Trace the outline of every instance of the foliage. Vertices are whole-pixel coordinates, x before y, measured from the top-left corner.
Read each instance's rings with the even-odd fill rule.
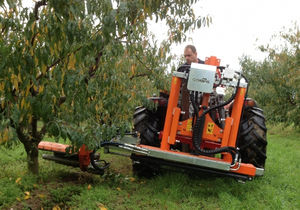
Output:
[[[38,144],[46,134],[59,138],[70,139],[78,149],[83,143],[91,148],[100,140],[108,140],[117,133],[123,133],[131,127],[131,113],[137,104],[158,89],[165,88],[166,67],[171,60],[167,55],[171,44],[180,42],[186,39],[185,32],[209,23],[210,19],[206,17],[196,17],[191,6],[196,0],[175,1],[115,0],[82,1],[78,0],[63,1],[57,0],[46,0],[36,1],[33,8],[27,8],[22,5],[23,1],[0,1],[0,63],[1,137],[0,143],[17,137],[24,145],[29,158],[29,163],[36,161]],[[170,37],[159,46],[147,28],[149,20],[165,21]]]
[[[105,154],[104,158],[111,163],[110,171],[102,177],[82,172],[78,169],[57,164],[53,162],[42,160],[39,177],[28,175],[24,166],[26,159],[24,153],[20,161],[20,153],[23,149],[20,144],[12,151],[4,148],[0,150],[0,166],[2,170],[0,174],[0,209],[47,209],[53,209],[56,205],[57,209],[97,209],[101,207],[109,209],[215,209],[300,209],[299,195],[300,191],[299,173],[300,155],[300,147],[299,143],[300,133],[296,133],[294,129],[289,129],[280,128],[280,134],[278,134],[278,127],[269,126],[268,137],[268,157],[264,176],[242,184],[232,178],[203,173],[198,174],[192,173],[171,171],[149,179],[144,179],[132,176],[130,159],[123,157]],[[29,192],[30,196],[27,200],[24,192]],[[7,154],[12,155],[7,158]]]
[[[249,57],[246,56],[241,59],[241,64],[245,74],[250,81],[250,88],[249,95],[258,101],[261,106],[265,109],[266,113],[267,119],[273,122],[277,122],[292,123],[296,126],[300,126],[300,78],[300,30],[296,23],[295,26],[287,31],[280,32],[276,41],[280,41],[281,45],[272,47],[268,45],[260,47],[260,51],[268,53],[268,57],[261,62],[255,61]]]

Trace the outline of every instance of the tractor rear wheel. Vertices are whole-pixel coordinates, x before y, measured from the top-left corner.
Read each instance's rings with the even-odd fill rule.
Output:
[[[266,150],[267,142],[266,135],[267,129],[265,125],[265,118],[263,114],[263,110],[255,106],[253,107],[248,106],[244,108],[244,112],[241,120],[241,124],[238,141],[237,145],[240,149],[241,157],[243,163],[252,163],[255,167],[264,168],[266,159],[267,158],[266,154]]]
[[[135,112],[134,115],[134,129],[139,133],[141,141],[140,142],[141,144],[146,145],[157,147],[161,146],[160,145],[160,142],[158,134],[161,130],[162,128],[160,120],[158,114],[145,108],[146,107],[138,107]],[[148,177],[148,178],[153,176],[159,172],[159,165],[154,165],[150,164],[141,158],[141,159],[137,158],[140,156],[132,154],[132,165],[133,173],[141,177]]]
[[[144,107],[138,107],[135,112],[134,115],[134,129],[140,134],[141,142],[139,143],[146,145],[158,147],[160,146],[160,143],[158,134],[161,130],[160,119],[153,112],[149,110]]]

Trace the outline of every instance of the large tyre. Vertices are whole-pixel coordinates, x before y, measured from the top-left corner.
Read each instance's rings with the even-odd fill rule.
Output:
[[[146,145],[157,147],[160,147],[160,142],[158,133],[162,130],[163,125],[162,114],[160,114],[161,108],[157,108],[156,112],[149,110],[144,107],[137,107],[134,116],[134,130],[138,132],[140,136],[141,142],[139,143]],[[132,165],[133,173],[140,177],[144,177],[149,178],[159,173],[160,169],[160,165],[154,165],[146,161],[138,156],[139,155],[132,154],[131,159],[133,160]]]
[[[139,143],[146,145],[158,147],[160,146],[160,143],[158,134],[161,130],[161,123],[159,117],[153,112],[149,110],[144,107],[138,107],[135,112],[134,115],[134,129],[140,134],[141,142]]]
[[[263,110],[257,107],[245,106],[243,115],[241,119],[241,124],[238,141],[237,145],[240,149],[241,157],[243,163],[252,163],[255,167],[264,168],[266,159],[267,158],[266,151],[267,142],[266,135],[267,129],[265,125],[265,118],[263,114]]]

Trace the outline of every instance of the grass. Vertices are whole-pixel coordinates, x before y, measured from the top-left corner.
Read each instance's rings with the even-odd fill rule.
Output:
[[[27,173],[26,162],[26,155],[21,145],[16,145],[12,151],[0,147],[0,209],[60,209],[169,209],[300,209],[300,181],[299,177],[300,171],[300,133],[295,132],[292,128],[283,128],[279,126],[275,126],[268,130],[268,157],[264,176],[245,183],[241,183],[232,178],[217,176],[209,174],[190,174],[182,172],[167,172],[150,179],[144,179],[133,176],[131,170],[131,161],[127,158],[109,155],[105,155],[105,159],[111,161],[111,168],[103,177],[79,171],[79,169],[60,165],[40,159],[40,176],[33,176]]]

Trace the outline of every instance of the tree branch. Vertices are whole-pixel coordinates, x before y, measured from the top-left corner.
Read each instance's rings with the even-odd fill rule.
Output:
[[[47,124],[44,124],[42,128],[41,129],[37,134],[40,138],[40,140],[42,140],[47,131]]]
[[[5,5],[6,4],[1,4],[1,7],[5,13],[6,16],[8,16],[7,9]]]
[[[48,71],[52,68],[58,64],[64,59],[69,57],[72,53],[76,53],[78,51],[82,48],[82,46],[78,48],[75,50],[75,51],[68,54],[64,57],[58,59],[53,63],[49,66],[48,65],[45,73],[45,74],[42,73],[38,76],[37,76],[36,80],[38,80],[42,78],[44,76],[45,76]]]
[[[39,20],[38,11],[38,9],[42,6],[46,5],[46,0],[43,0],[36,2],[35,5],[33,12],[35,19],[35,20]]]
[[[32,38],[31,41],[31,46],[35,45],[34,44],[34,41],[36,37],[39,33],[35,33]]]
[[[148,70],[151,71],[151,69],[139,58],[136,54],[135,56],[140,63]]]
[[[147,73],[143,73],[145,74],[139,74],[131,76],[130,79],[131,80],[134,78],[141,77],[148,76],[151,74]]]
[[[38,135],[37,128],[37,119],[33,114],[31,125],[31,134],[33,138],[31,138],[35,141],[39,141],[38,142],[42,139],[39,139],[40,136]]]
[[[86,82],[88,82],[88,79],[94,76],[94,75],[96,71],[99,66],[99,64],[100,60],[103,55],[104,46],[103,45],[99,52],[95,58],[95,65],[91,66],[89,72],[89,78],[86,79]],[[117,41],[118,41],[122,39],[127,36],[128,36],[128,33],[125,33],[121,35],[118,37],[114,39]]]
[[[99,67],[99,63],[101,58],[103,55],[103,48],[105,47],[102,47],[102,48],[98,54],[97,55],[95,59],[95,65],[93,65],[91,66],[89,71],[88,74],[88,78],[86,79],[86,83],[88,82],[89,78],[93,77],[95,73],[97,68]]]
[[[6,28],[6,25],[4,25],[1,31],[1,33],[2,35],[5,30]]]
[[[29,140],[29,138],[24,134],[22,129],[19,127],[17,127],[16,130],[17,135],[19,140],[25,145],[26,144],[28,144]]]

